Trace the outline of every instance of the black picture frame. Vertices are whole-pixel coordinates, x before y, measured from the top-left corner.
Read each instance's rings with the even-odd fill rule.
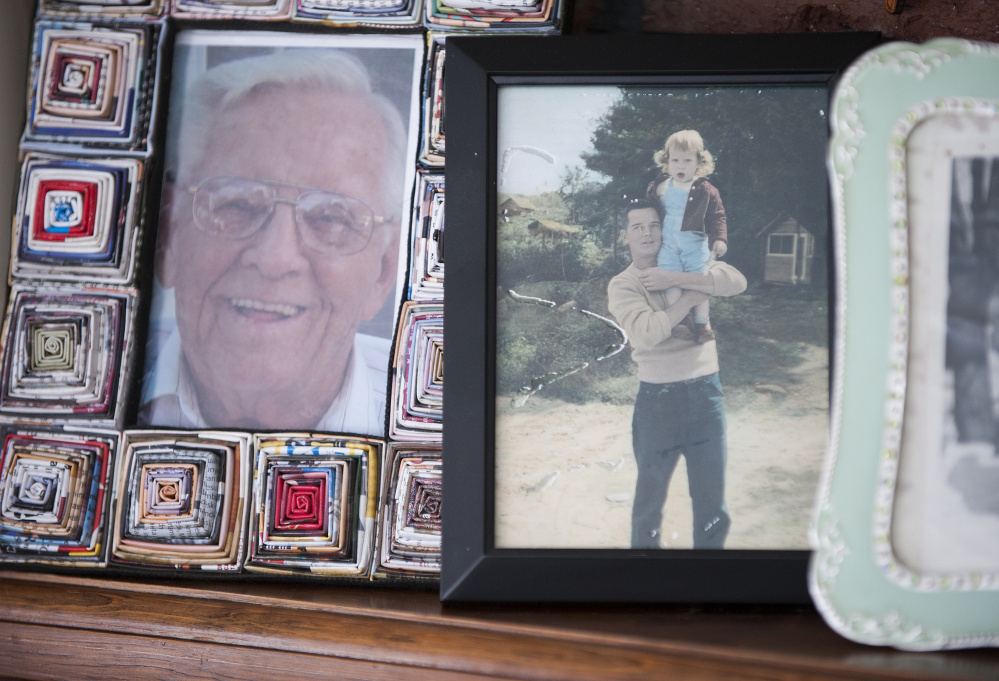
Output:
[[[443,560],[440,599],[448,601],[809,603],[806,576],[808,550],[496,549],[493,536],[496,339],[497,92],[502,85],[606,84],[692,86],[814,84],[830,90],[841,73],[855,58],[880,42],[880,34],[870,33],[774,35],[659,35],[471,38],[449,37],[445,79],[448,139],[448,273],[446,281],[445,368],[447,398],[444,405]]]

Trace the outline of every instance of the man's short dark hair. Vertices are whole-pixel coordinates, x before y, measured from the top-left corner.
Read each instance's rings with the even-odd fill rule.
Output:
[[[655,210],[661,222],[662,218],[661,206],[658,202],[654,202],[646,199],[634,199],[626,202],[620,211],[618,220],[619,228],[623,230],[628,228],[629,216],[630,211],[650,208]]]

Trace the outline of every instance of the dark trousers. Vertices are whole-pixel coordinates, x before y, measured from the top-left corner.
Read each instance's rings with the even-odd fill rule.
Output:
[[[717,373],[701,378],[665,384],[641,383],[633,415],[633,445],[638,471],[632,517],[632,548],[660,548],[660,531],[663,509],[670,480],[681,455],[685,457],[693,509],[693,544],[695,549],[722,548],[731,523],[724,502],[726,452],[725,421],[721,386]]]

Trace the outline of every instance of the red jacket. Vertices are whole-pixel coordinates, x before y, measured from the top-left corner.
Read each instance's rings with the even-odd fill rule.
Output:
[[[696,178],[691,187],[682,221],[681,231],[703,231],[708,235],[709,247],[719,240],[727,242],[727,219],[718,189],[704,178]],[[661,205],[661,198],[655,194],[657,186],[670,177],[661,171],[656,179],[647,186],[647,199]]]

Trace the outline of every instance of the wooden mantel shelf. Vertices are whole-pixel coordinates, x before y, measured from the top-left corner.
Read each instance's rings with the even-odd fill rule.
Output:
[[[23,679],[382,679],[569,679],[576,680],[639,679],[814,680],[853,679],[999,679],[999,650],[911,653],[857,645],[835,635],[811,608],[770,607],[497,605],[441,606],[435,591],[297,584],[204,582],[139,579],[116,580],[0,570],[0,677]]]

